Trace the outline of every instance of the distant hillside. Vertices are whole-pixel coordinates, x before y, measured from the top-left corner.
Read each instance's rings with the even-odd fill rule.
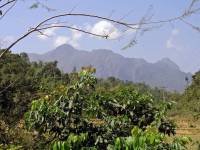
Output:
[[[183,91],[186,85],[185,77],[191,78],[191,74],[182,72],[176,64],[167,58],[162,59],[155,63],[148,63],[143,59],[131,58],[127,58],[113,52],[114,51],[101,49],[90,51],[92,52],[78,50],[68,45],[63,45],[53,50],[42,55],[30,53],[32,54],[28,54],[31,61],[53,61],[58,60],[58,67],[65,72],[71,72],[75,66],[79,70],[82,66],[86,66],[91,65],[97,69],[96,76],[104,78],[111,76],[113,76],[123,80],[126,80],[136,82],[144,82],[149,85],[155,87],[164,87],[170,90]]]

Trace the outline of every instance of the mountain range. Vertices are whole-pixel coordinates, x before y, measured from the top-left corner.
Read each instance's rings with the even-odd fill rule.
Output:
[[[102,78],[106,78],[112,76],[124,80],[132,81],[136,83],[144,83],[149,85],[153,87],[165,88],[169,90],[178,91],[183,91],[187,85],[186,78],[191,79],[192,73],[186,73],[180,70],[179,66],[178,66],[172,61],[168,58],[164,58],[154,63],[149,63],[143,59],[133,58],[127,58],[110,50],[101,49],[89,51],[85,51],[76,49],[69,45],[65,44],[60,46],[53,50],[43,54],[39,54],[31,53],[28,54],[31,61],[44,61],[42,62],[57,61],[58,63],[58,67],[65,72],[71,72],[75,66],[79,70],[83,66],[87,66],[91,65],[96,68],[97,72],[96,71],[96,76]]]

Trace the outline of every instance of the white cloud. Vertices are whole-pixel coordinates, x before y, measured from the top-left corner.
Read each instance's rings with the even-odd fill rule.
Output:
[[[75,30],[71,30],[71,35],[70,39],[68,43],[74,47],[78,48],[79,46],[79,41],[83,35],[80,31]],[[80,27],[73,26],[73,27],[78,28]]]
[[[179,33],[179,30],[177,29],[173,29],[171,32],[170,36],[166,42],[166,48],[171,49],[173,48],[178,50],[179,48],[180,50],[179,45],[180,44],[178,44],[176,39]]]
[[[79,31],[70,29],[71,32],[70,35],[67,36],[59,35],[55,32],[59,29],[57,28],[51,28],[43,31],[44,35],[38,35],[37,37],[42,40],[47,40],[49,36],[54,36],[53,43],[54,47],[61,46],[59,45],[65,44],[69,44],[76,48],[80,47],[79,42],[82,37],[83,37],[83,33]],[[121,36],[122,34],[113,24],[107,21],[100,21],[93,25],[93,26],[89,24],[85,24],[81,27],[75,26],[77,25],[71,26],[75,28],[84,30],[95,34],[102,35],[108,35],[109,37],[109,39],[115,39]],[[46,35],[48,36],[45,36]]]
[[[169,49],[174,47],[174,45],[171,38],[167,40],[166,43],[166,47]]]
[[[132,25],[131,27],[133,28],[129,28],[124,32],[127,34],[132,34],[136,32],[138,30],[139,26],[140,25]]]
[[[173,36],[174,34],[174,36],[179,34],[179,30],[177,29],[173,29],[171,33]]]
[[[50,28],[43,31],[42,32],[44,35],[41,34],[37,35],[38,38],[44,40],[45,40],[49,37],[57,35],[56,34],[56,32],[58,28],[54,27],[52,28]],[[54,25],[56,24],[52,24],[52,26]]]
[[[91,27],[90,32],[95,33],[93,34],[104,35],[109,35],[109,39],[114,39],[118,38],[121,34],[117,28],[111,23],[107,21],[100,21],[96,23],[96,25],[95,23],[93,27]],[[89,26],[88,27],[89,29]]]
[[[81,47],[80,46],[78,42],[74,40],[71,40],[67,43],[76,48],[77,48]]]
[[[0,38],[0,48],[4,47],[4,48],[8,46],[10,44],[15,41],[15,37],[10,35],[9,36],[1,37]]]
[[[81,38],[82,37],[82,33],[79,31],[75,30],[71,30],[72,38],[72,39],[77,40]],[[72,27],[79,28],[75,26],[74,26]]]
[[[69,40],[69,38],[64,36],[60,36],[56,37],[54,42],[54,46],[57,47],[63,44],[66,44]]]
[[[79,41],[83,35],[82,33],[76,30],[71,30],[71,35],[69,37],[63,36],[57,36],[54,41],[54,46],[57,47],[63,44],[69,44],[74,47],[77,48],[79,47]],[[74,28],[78,28],[79,27],[73,26]]]
[[[90,31],[92,29],[92,25],[89,23],[85,23],[84,25],[84,29],[88,31]]]

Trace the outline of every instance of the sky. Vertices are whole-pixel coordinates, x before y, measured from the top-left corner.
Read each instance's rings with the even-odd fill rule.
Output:
[[[13,52],[44,53],[53,49],[62,44],[69,44],[78,49],[90,51],[94,49],[109,49],[126,57],[142,58],[149,62],[155,62],[163,58],[168,57],[178,65],[182,71],[194,73],[200,69],[200,33],[199,33],[187,25],[179,21],[158,25],[149,26],[153,29],[140,35],[136,30],[127,30],[123,27],[108,21],[89,18],[71,16],[57,20],[54,23],[58,21],[65,21],[68,25],[89,31],[93,33],[100,34],[110,33],[109,39],[104,39],[85,34],[75,31],[55,28],[43,31],[48,37],[37,34],[33,34],[16,45],[12,50]],[[142,17],[152,16],[150,21],[163,20],[178,16],[186,9],[192,0],[120,0],[51,0],[43,0],[42,2],[49,7],[55,9],[55,11],[48,12],[45,8],[29,9],[33,2],[32,0],[19,1],[14,8],[0,21],[0,40],[3,46],[7,46],[23,34],[29,29],[46,18],[58,14],[67,13],[71,11],[74,13],[80,13],[93,14],[119,20],[130,23],[135,23],[140,21]],[[200,26],[200,15],[196,15],[185,19],[195,25]],[[137,33],[137,44],[124,50],[123,47],[127,46]],[[197,3],[197,7],[200,7],[200,3]]]

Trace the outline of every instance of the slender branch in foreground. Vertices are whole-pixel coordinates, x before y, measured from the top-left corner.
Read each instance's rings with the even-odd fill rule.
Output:
[[[63,14],[51,17],[41,22],[35,27],[30,29],[30,30],[15,41],[9,46],[0,54],[0,58],[4,56],[3,55],[19,42],[34,32],[38,32],[43,35],[45,35],[41,32],[43,31],[50,28],[67,28],[73,30],[74,30],[95,36],[103,38],[108,39],[109,35],[103,35],[92,33],[92,32],[77,28],[72,26],[62,25],[54,25],[54,23],[46,24],[50,21],[52,21],[57,18],[69,16],[79,16],[86,17],[95,18],[103,20],[105,20],[116,23],[130,29],[136,29],[136,27],[133,27],[124,22],[119,21],[112,19],[95,15],[86,14],[80,13],[65,13],[67,14]],[[48,25],[50,26],[47,26]]]
[[[2,17],[1,15],[0,20],[2,20],[9,11],[16,5],[17,1],[18,0],[15,0],[9,8],[3,13],[2,12]]]
[[[64,25],[53,25],[48,27],[38,28],[37,31],[39,31],[44,30],[52,28],[67,28],[73,30],[74,30],[87,34],[99,37],[107,39],[109,36],[110,35],[105,35],[97,34],[84,30],[70,26]]]
[[[29,31],[25,34],[19,38],[14,42],[7,48],[4,50],[3,51],[0,55],[0,58],[2,58],[5,53],[9,51],[12,47],[25,38],[32,33],[36,31],[35,30],[31,30]]]
[[[127,29],[135,30],[136,32],[135,36],[130,46],[134,44],[132,43],[136,43],[136,39],[139,31],[137,30],[141,30],[143,25],[149,25],[149,26],[157,24],[163,24],[172,22],[176,21],[180,21],[188,25],[197,30],[197,28],[191,24],[185,21],[185,18],[194,14],[195,14],[200,11],[200,8],[195,8],[194,10],[194,4],[198,1],[196,0],[192,0],[192,2],[186,10],[179,16],[164,20],[155,21],[151,21],[149,20],[153,17],[150,16],[150,18],[147,16],[142,17],[142,19],[137,23],[129,23],[118,20],[107,18],[109,17],[104,17],[96,15],[91,14],[79,13],[66,13],[58,15],[53,16],[46,19],[41,22],[33,28],[32,28],[26,33],[20,37],[9,46],[0,54],[0,58],[8,51],[14,46],[22,40],[34,32],[38,32],[42,35],[46,35],[42,32],[46,30],[46,29],[55,28],[66,28],[71,30],[75,30],[83,33],[88,34],[102,38],[108,39],[109,38],[109,34],[105,35],[96,34],[86,30],[77,28],[73,26],[66,25],[61,23],[56,23],[55,25],[56,19],[58,19],[69,16],[78,17],[85,17],[97,19],[104,20],[120,25],[126,28]],[[0,6],[0,8],[1,8],[7,5],[16,1],[18,0],[11,0],[6,3]],[[148,28],[146,27],[145,27],[146,29]]]
[[[14,2],[18,0],[10,0],[5,3],[1,5],[0,4],[0,9],[1,9],[6,6],[9,5],[9,4]]]
[[[44,23],[54,20],[54,19],[68,16],[75,16],[84,17],[95,18],[99,19],[104,20],[115,23],[122,25],[128,28],[135,29],[135,28],[131,26],[132,25],[125,22],[123,22],[116,20],[105,17],[100,16],[96,15],[89,14],[79,13],[64,13],[66,14],[62,14],[51,17],[43,21],[39,24],[38,23],[38,27],[37,25],[36,28],[43,25]]]

